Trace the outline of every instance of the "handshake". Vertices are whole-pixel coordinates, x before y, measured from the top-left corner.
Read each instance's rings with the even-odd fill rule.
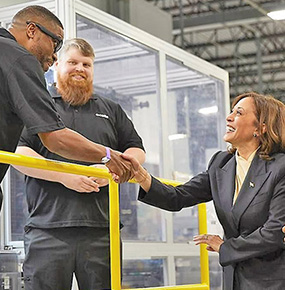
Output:
[[[144,152],[142,155],[135,147],[134,154],[130,154],[132,149],[126,153],[121,153],[117,151],[111,150],[111,157],[110,161],[105,164],[109,171],[112,175],[114,181],[118,183],[123,183],[128,181],[133,178],[139,183],[143,181],[147,177],[148,173],[141,165],[144,161]]]
[[[130,179],[134,179],[142,186],[148,185],[142,188],[149,189],[151,182],[151,177],[145,169],[141,165],[145,159],[145,154],[143,150],[138,148],[131,148],[127,149],[125,153],[118,152],[110,149],[110,159],[107,163],[103,164],[96,164],[92,166],[96,167],[103,168],[107,167],[112,176],[113,180],[118,183],[128,182]],[[56,174],[57,178],[55,181],[62,183],[65,187],[80,193],[84,193],[99,192],[101,187],[108,185],[109,181],[108,179],[99,178],[90,176],[91,177],[86,176],[64,173]]]

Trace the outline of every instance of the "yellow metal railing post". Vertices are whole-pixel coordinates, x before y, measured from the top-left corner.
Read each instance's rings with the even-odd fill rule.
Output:
[[[200,264],[201,270],[200,268],[201,274],[201,283],[204,284],[209,285],[209,267],[208,252],[206,248],[207,246],[203,244],[204,245],[200,245]],[[206,204],[200,204],[198,205],[199,217],[199,234],[206,234],[207,232],[207,225],[206,208]]]
[[[111,179],[109,179],[109,203],[110,235],[110,246],[111,280],[111,290],[121,290],[121,279],[120,250],[120,235],[119,222],[120,218],[119,211],[119,200],[118,185]]]

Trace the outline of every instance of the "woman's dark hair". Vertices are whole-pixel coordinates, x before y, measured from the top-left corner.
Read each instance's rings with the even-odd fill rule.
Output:
[[[252,98],[254,102],[255,106],[255,112],[260,139],[260,146],[259,155],[262,159],[269,160],[271,159],[271,155],[278,152],[285,152],[285,105],[280,101],[271,96],[258,94],[254,92],[249,92],[240,95],[236,97],[233,101],[232,108],[243,98]],[[228,149],[233,154],[236,150],[236,148],[233,147]]]

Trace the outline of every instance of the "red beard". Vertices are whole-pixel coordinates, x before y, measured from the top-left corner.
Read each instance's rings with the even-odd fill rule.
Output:
[[[57,88],[59,93],[62,97],[63,100],[73,106],[78,106],[86,104],[91,97],[93,93],[93,85],[92,80],[88,80],[86,79],[86,75],[82,73],[72,73],[68,75],[61,77],[61,76],[58,72],[57,77]],[[83,79],[78,80],[71,77],[75,75],[79,75],[83,77]]]

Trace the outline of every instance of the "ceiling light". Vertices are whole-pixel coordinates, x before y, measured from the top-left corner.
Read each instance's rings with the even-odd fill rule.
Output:
[[[171,134],[173,135],[169,135],[168,138],[170,141],[176,140],[183,139],[187,138],[187,135],[185,134]]]
[[[198,112],[205,115],[216,113],[218,112],[218,108],[217,106],[213,106],[211,107],[207,107],[199,109]]]
[[[277,10],[279,11],[274,11],[267,13],[267,17],[268,16],[274,20],[285,20],[285,10]]]

